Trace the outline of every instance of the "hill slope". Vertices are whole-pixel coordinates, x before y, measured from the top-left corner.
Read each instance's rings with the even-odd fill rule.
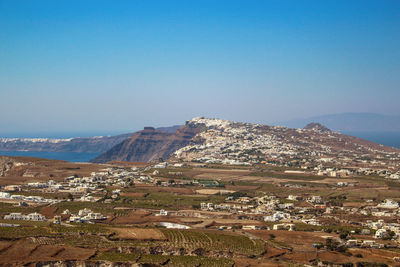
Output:
[[[117,145],[91,161],[94,163],[104,163],[110,161],[130,161],[145,162],[157,160],[161,158],[166,159],[170,157],[174,152],[180,148],[185,146],[191,142],[195,135],[199,132],[198,128],[185,125],[174,132],[172,131],[161,131],[148,126],[143,130],[136,133],[128,139]]]
[[[129,139],[116,146],[92,161],[100,163],[111,161],[154,161],[160,158],[166,159],[172,158],[184,161],[193,161],[197,162],[247,165],[265,163],[282,166],[298,167],[303,165],[316,166],[323,164],[340,167],[376,167],[399,168],[400,156],[400,150],[388,147],[355,137],[346,135],[331,131],[323,125],[314,123],[309,125],[304,129],[298,129],[247,123],[241,123],[217,119],[195,118],[188,122],[174,133],[166,133],[151,128],[147,128],[135,134]]]
[[[318,116],[307,118],[296,119],[283,122],[274,123],[274,125],[279,125],[288,127],[293,128],[300,128],[309,123],[318,122],[322,124],[335,131],[348,132],[400,132],[400,116],[392,116],[379,114],[369,113],[344,113],[340,114],[334,114]]]

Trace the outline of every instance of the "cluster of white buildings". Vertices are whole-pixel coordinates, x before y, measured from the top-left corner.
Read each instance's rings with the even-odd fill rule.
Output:
[[[192,143],[178,150],[173,154],[179,159],[207,163],[220,163],[228,165],[250,165],[256,163],[264,163],[283,166],[295,166],[310,170],[315,174],[333,177],[346,177],[355,173],[369,175],[382,174],[393,179],[400,179],[400,154],[395,152],[388,152],[383,149],[375,148],[359,143],[351,143],[352,149],[339,152],[326,144],[342,141],[342,137],[339,133],[318,131],[313,129],[291,129],[284,127],[245,123],[240,123],[224,120],[198,117],[187,122],[187,124],[200,127],[205,126],[206,130],[201,132],[196,136],[205,141],[201,143]],[[371,170],[364,168],[354,168],[352,163],[358,163],[371,166]],[[337,167],[328,167],[333,165]]]
[[[25,215],[21,213],[11,213],[7,215],[4,216],[4,219],[7,220],[18,220],[37,221],[46,221],[46,220],[45,216],[35,212],[36,213],[32,213]]]
[[[266,196],[252,198],[246,197],[240,197],[235,199],[231,196],[225,199],[224,203],[217,204],[204,202],[200,204],[201,210],[208,211],[227,211],[233,214],[241,214],[251,216],[256,216],[266,222],[285,222],[285,223],[293,221],[313,225],[321,225],[317,218],[316,212],[311,212],[311,210],[326,208],[325,207],[323,199],[319,196],[310,196],[309,199],[294,195],[289,195],[287,198],[293,202],[281,202],[276,196],[270,195],[264,195]],[[309,208],[301,207],[297,207],[294,202],[300,201],[305,200],[310,203]]]
[[[0,192],[0,199],[5,200],[12,200],[24,202],[30,202],[40,204],[46,204],[56,203],[60,202],[60,200],[52,199],[46,199],[40,196],[29,196],[19,195],[13,194],[13,195],[7,192]]]
[[[70,214],[69,221],[70,222],[78,223],[82,223],[89,222],[95,220],[104,220],[108,218],[100,213],[96,213],[89,209],[85,209],[87,208],[80,210],[79,210],[78,214]],[[67,210],[62,213],[64,214],[69,214],[69,211]]]
[[[56,189],[58,190],[63,189],[63,185],[54,181],[55,180],[50,180],[47,182],[32,182],[27,184],[28,187],[33,188],[43,188]]]

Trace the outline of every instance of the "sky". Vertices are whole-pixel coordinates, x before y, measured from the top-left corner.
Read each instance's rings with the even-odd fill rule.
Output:
[[[265,123],[326,114],[349,112],[369,112],[400,116],[400,1],[396,0],[344,0],[302,0],[229,1],[217,0],[154,1],[150,0],[130,1],[73,0],[43,1],[0,0],[0,133],[39,133],[62,132],[111,133],[135,131],[145,126],[167,126],[181,124],[196,116],[214,117],[238,121]]]

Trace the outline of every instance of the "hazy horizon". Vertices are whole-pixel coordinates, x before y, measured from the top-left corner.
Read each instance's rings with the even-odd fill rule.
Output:
[[[140,130],[144,126],[160,127],[180,124],[196,116],[215,117],[242,122],[267,123],[315,116],[347,112],[368,112],[399,116],[400,82],[400,1],[197,1],[4,1],[0,2],[0,26],[2,30],[0,46],[0,120],[2,124],[0,134],[9,133],[123,133]]]
[[[114,136],[122,134],[133,133],[141,130],[147,126],[158,128],[161,127],[170,127],[185,124],[186,120],[174,125],[152,125],[146,124],[140,125],[136,125],[130,129],[115,130],[115,129],[84,131],[22,131],[18,132],[0,131],[0,138],[52,138],[57,139],[85,137],[106,136]],[[265,125],[272,125],[283,126],[291,128],[302,128],[312,122],[320,123],[335,131],[360,137],[377,135],[378,136],[388,134],[393,134],[397,137],[400,132],[400,130],[396,129],[386,130],[388,129],[378,130],[374,129],[368,130],[343,130],[336,127],[333,127],[322,120],[318,120],[318,118],[322,118],[330,116],[338,116],[343,117],[343,115],[358,115],[387,116],[392,116],[390,115],[371,113],[339,113],[337,114],[326,114],[304,118],[295,118],[291,120],[279,122],[266,122]],[[398,124],[400,123],[400,116],[393,116]],[[242,121],[232,120],[238,122],[249,122],[247,121]],[[227,118],[218,118],[222,120]],[[291,124],[291,122],[296,122],[295,124]],[[316,121],[312,119],[317,118]],[[370,137],[365,139],[371,139]]]

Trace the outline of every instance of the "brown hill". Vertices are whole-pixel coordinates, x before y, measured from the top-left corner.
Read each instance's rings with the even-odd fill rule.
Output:
[[[315,123],[314,122],[307,124],[304,128],[304,129],[317,131],[324,132],[328,132],[332,131],[323,125],[319,123]]]
[[[129,161],[146,162],[159,160],[160,158],[165,159],[169,158],[175,151],[187,145],[200,130],[200,127],[194,127],[191,125],[185,125],[181,127],[174,133],[157,130],[152,127],[145,127],[145,129],[136,133],[128,139],[117,145],[91,161],[94,163],[103,163],[111,161]]]

